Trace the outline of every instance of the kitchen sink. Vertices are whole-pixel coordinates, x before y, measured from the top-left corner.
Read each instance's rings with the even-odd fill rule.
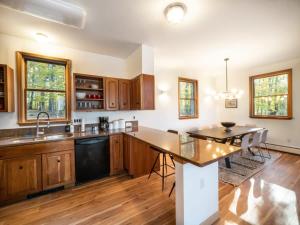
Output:
[[[14,138],[10,139],[13,143],[26,142],[45,141],[58,140],[62,140],[66,138],[71,137],[74,135],[70,133],[67,134],[53,134],[38,136],[38,137],[34,135],[27,135],[22,137]]]

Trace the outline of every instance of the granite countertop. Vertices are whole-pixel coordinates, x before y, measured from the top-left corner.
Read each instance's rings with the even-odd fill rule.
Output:
[[[81,133],[80,132],[72,133],[57,133],[49,134],[44,137],[37,138],[33,136],[8,137],[0,139],[0,149],[5,147],[29,144],[33,144],[47,142],[79,139],[111,135],[124,133],[132,137],[136,138],[149,144],[152,148],[161,150],[171,154],[178,160],[191,163],[198,166],[204,166],[217,161],[241,150],[239,147],[232,146],[228,144],[223,144],[211,141],[194,138],[187,135],[179,135],[147,127],[139,127],[132,130],[121,129],[104,131],[94,132],[89,131]]]
[[[118,134],[125,132],[125,129],[115,129],[117,130],[99,131],[95,132],[89,131],[84,132],[66,133],[51,133],[47,134],[44,136],[38,137],[38,138],[32,135],[18,136],[10,137],[6,137],[0,138],[0,148],[2,147],[15,146],[27,144],[31,144],[47,142],[59,141],[68,140],[80,139],[87,138],[103,136]]]
[[[193,164],[199,166],[204,166],[210,164],[237,152],[242,150],[238,147],[232,146],[228,144],[223,144],[211,141],[194,138],[187,135],[179,135],[163,131],[150,128],[143,127],[139,127],[137,131],[131,132],[126,132],[126,134],[136,138],[145,142],[158,149],[166,152],[172,154],[176,158]]]

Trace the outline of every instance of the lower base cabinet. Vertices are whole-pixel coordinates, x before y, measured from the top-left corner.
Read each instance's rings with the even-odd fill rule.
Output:
[[[126,168],[128,172],[131,176],[136,177],[142,176],[150,173],[150,172],[159,153],[158,152],[153,150],[149,144],[133,137],[132,137],[128,135],[126,136],[125,157],[125,164],[127,168]],[[158,160],[154,168],[156,171],[160,169],[160,165],[159,160]]]
[[[54,142],[34,144],[10,147],[5,147],[0,149],[0,205],[20,199],[24,198],[28,195],[52,188],[67,185],[71,185],[75,183],[74,140],[68,140],[66,141]]]
[[[116,134],[110,136],[110,175],[114,175],[122,173],[124,171],[123,160],[123,134]]]
[[[70,150],[71,151],[66,151],[44,154],[42,155],[43,175],[42,173],[43,181],[43,189],[45,190],[57,187],[59,186],[71,184],[75,182],[75,178],[74,176],[75,172],[74,161],[74,151]]]
[[[0,199],[7,199],[16,198],[33,193],[38,192],[42,190],[41,179],[41,158],[40,154],[35,156],[29,156],[16,158],[12,159],[2,160],[0,162],[0,167],[1,167],[0,171],[1,175],[0,176],[1,183],[0,194]]]

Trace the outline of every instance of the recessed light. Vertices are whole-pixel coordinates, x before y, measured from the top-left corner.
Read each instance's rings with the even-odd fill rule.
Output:
[[[48,36],[42,33],[39,33],[39,32],[35,34],[35,38],[38,42],[43,43],[49,42],[48,41]]]
[[[173,3],[167,6],[165,10],[165,15],[168,21],[172,23],[178,23],[182,21],[183,21],[184,17],[186,13],[186,7],[183,3],[175,2],[177,3]]]

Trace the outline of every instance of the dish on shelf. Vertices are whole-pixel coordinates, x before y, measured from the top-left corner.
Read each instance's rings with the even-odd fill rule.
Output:
[[[84,99],[86,97],[86,93],[84,92],[77,92],[76,95],[77,98],[80,99]]]
[[[94,89],[99,89],[99,85],[95,84],[91,84],[91,88]]]

